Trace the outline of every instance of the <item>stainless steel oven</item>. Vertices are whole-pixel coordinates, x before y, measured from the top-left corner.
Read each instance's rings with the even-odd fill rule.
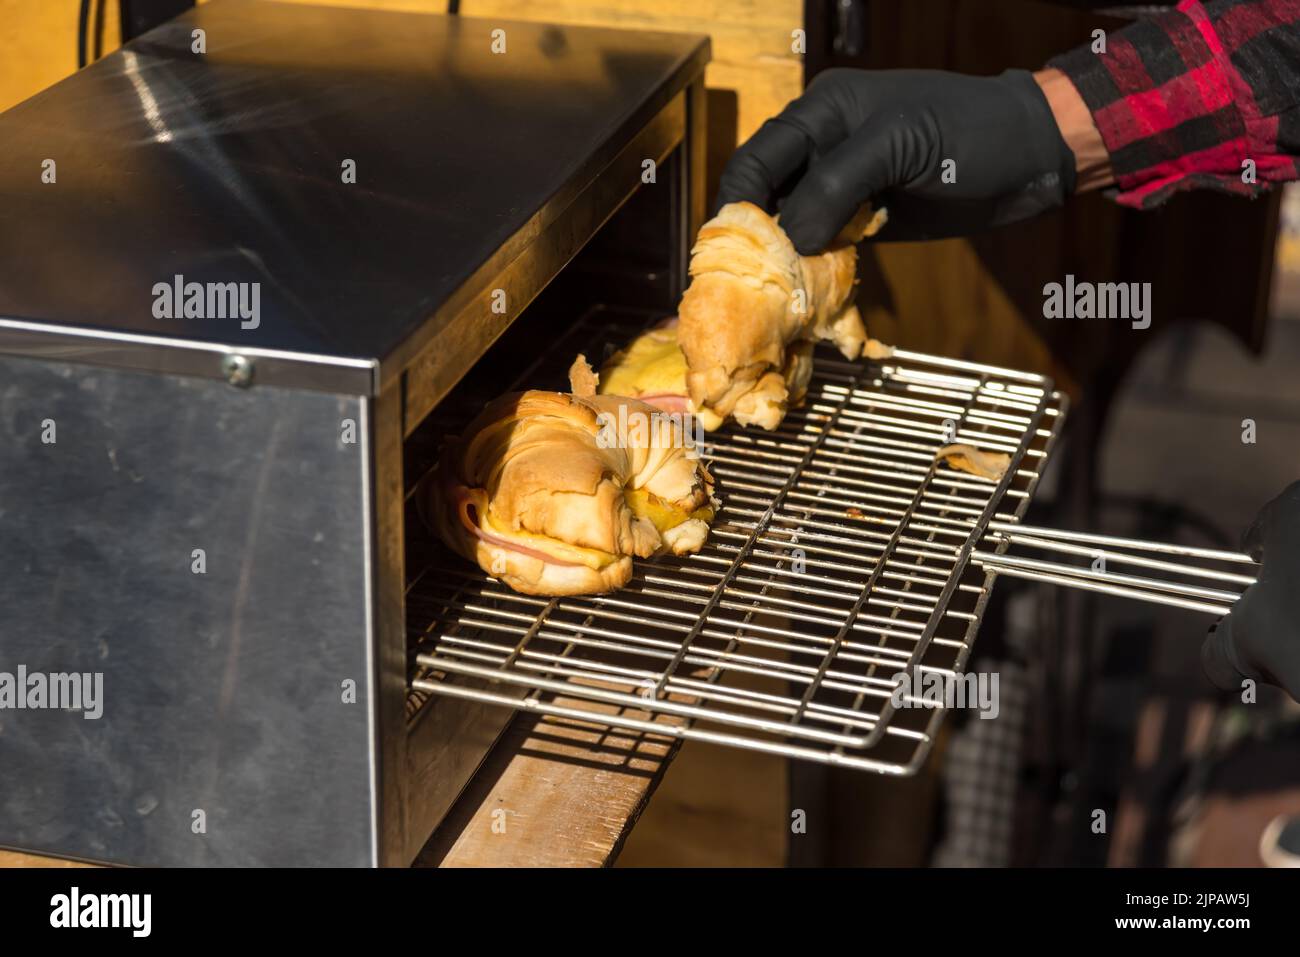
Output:
[[[688,239],[702,218],[702,73],[710,48],[704,37],[224,0],[168,23],[0,116],[0,675],[24,680],[17,705],[0,709],[0,846],[126,864],[405,864],[412,860],[510,717],[508,710],[442,697],[410,712],[407,586],[423,544],[405,525],[416,463],[436,434],[419,426],[507,329],[529,314],[527,351],[573,321],[535,299],[563,273],[586,300],[609,288],[642,305],[670,305],[683,284]],[[103,683],[99,717],[28,695],[27,681],[87,675]]]

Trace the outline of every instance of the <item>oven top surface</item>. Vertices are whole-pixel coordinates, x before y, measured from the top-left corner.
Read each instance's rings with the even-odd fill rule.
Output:
[[[707,41],[693,36],[231,0],[200,6],[0,116],[0,320],[83,328],[103,336],[143,337],[369,361],[392,355],[493,254],[519,235],[556,195],[592,174],[682,87],[707,58]],[[204,315],[183,314],[195,288],[202,283]],[[202,29],[207,53],[193,53],[195,29]],[[219,319],[222,304],[245,311]],[[355,163],[355,182],[344,182],[349,162]]]

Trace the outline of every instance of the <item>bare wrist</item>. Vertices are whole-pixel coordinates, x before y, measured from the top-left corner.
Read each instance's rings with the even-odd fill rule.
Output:
[[[1100,189],[1113,184],[1114,176],[1108,152],[1088,107],[1066,74],[1056,69],[1046,69],[1033,74],[1051,109],[1063,138],[1075,156],[1077,177],[1076,192],[1080,193]]]

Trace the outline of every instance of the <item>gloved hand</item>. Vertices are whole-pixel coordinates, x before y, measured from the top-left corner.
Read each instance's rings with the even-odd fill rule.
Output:
[[[1258,679],[1282,687],[1295,699],[1300,701],[1300,482],[1294,483],[1262,509],[1245,538],[1244,550],[1262,564],[1257,582],[1248,588],[1230,612],[1212,628],[1203,646],[1202,659],[1207,676],[1222,690],[1240,690],[1244,678]]]
[[[938,71],[832,69],[818,75],[805,93],[764,126],[733,155],[722,176],[718,205],[747,199],[773,213],[775,199],[786,197],[780,208],[781,224],[799,252],[807,256],[822,251],[866,200],[889,209],[889,221],[879,239],[914,240],[962,235],[1024,219],[1061,205],[1075,191],[1076,159],[1060,133],[1047,99],[1029,71],[1009,70],[996,77],[978,77]]]

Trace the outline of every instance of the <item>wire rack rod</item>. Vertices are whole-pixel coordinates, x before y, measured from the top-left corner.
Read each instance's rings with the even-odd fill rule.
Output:
[[[993,573],[1060,585],[1216,615],[1228,614],[1245,589],[1255,582],[1257,565],[1249,555],[1230,551],[1160,543],[1128,538],[993,522],[985,540],[1000,547],[997,553],[974,551],[972,560]],[[1010,547],[1085,558],[1088,566],[1008,553]],[[1112,570],[1116,564],[1165,573],[1164,577],[1131,574]]]

